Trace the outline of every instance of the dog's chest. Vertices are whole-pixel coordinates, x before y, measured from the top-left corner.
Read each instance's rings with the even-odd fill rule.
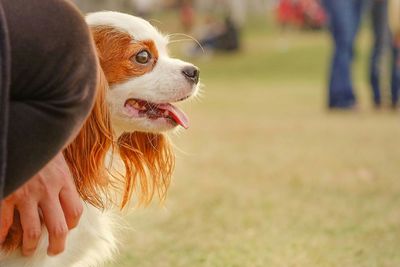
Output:
[[[117,246],[114,234],[115,226],[119,217],[110,211],[102,212],[92,206],[87,205],[78,226],[69,233],[65,252],[56,257],[51,257],[47,256],[48,236],[46,231],[39,243],[38,248],[34,256],[27,258],[22,256],[20,252],[15,252],[8,256],[0,254],[0,266],[15,267],[86,267],[97,266],[112,258],[112,255],[116,253]]]

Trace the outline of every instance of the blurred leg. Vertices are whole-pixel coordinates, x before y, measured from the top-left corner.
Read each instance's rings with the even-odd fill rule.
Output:
[[[369,7],[373,4],[374,0],[353,0],[353,7],[354,17],[353,32],[353,36],[356,37],[357,33],[358,33],[360,24],[363,16],[368,7]],[[379,0],[382,1],[387,1],[385,0]]]
[[[393,47],[392,68],[392,78],[391,76],[392,81],[391,88],[391,93],[392,107],[394,108],[397,106],[399,97],[400,83],[400,45],[398,44],[394,44]]]
[[[9,31],[11,54],[11,78],[10,91],[7,165],[5,187],[5,195],[9,194],[37,172],[61,150],[77,132],[91,109],[93,99],[95,92],[97,70],[95,56],[90,34],[82,16],[68,1],[54,0],[2,0]]]
[[[7,144],[8,116],[9,83],[10,81],[10,53],[8,33],[3,8],[0,1],[0,200],[2,199],[3,195],[6,172]]]
[[[376,106],[380,106],[381,102],[380,83],[380,75],[381,59],[386,46],[389,44],[389,34],[387,18],[387,0],[381,1],[373,1],[371,8],[371,15],[373,32],[374,40],[373,47],[371,55],[370,68],[370,81],[373,93],[373,101]]]
[[[355,17],[354,4],[354,0],[324,0],[324,4],[330,21],[330,29],[334,42],[334,52],[332,62],[329,86],[329,107],[334,108],[347,108],[352,107],[355,103],[355,98],[352,85],[351,76],[351,63],[353,55],[352,49],[356,31],[357,18]]]

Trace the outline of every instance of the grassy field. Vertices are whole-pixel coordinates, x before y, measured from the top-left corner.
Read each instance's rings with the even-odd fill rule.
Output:
[[[366,80],[368,33],[364,32],[359,41],[361,48],[358,53],[355,76],[360,108],[358,112],[328,112],[325,108],[325,83],[329,60],[330,40],[326,33],[306,33],[295,32],[282,34],[270,26],[254,22],[248,26],[244,36],[243,52],[235,55],[221,55],[194,62],[202,68],[202,82],[206,85],[203,100],[186,105],[185,109],[191,118],[191,128],[173,139],[179,149],[177,167],[169,195],[164,207],[157,206],[133,211],[128,217],[133,229],[128,232],[120,257],[109,267],[195,267],[199,266],[222,267],[392,267],[400,266],[400,113],[387,110],[375,111],[371,108]]]

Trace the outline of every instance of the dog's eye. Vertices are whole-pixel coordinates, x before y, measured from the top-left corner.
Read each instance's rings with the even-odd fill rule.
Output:
[[[140,52],[136,55],[135,59],[138,63],[143,64],[147,64],[151,58],[151,56],[149,52],[145,50],[144,50]]]

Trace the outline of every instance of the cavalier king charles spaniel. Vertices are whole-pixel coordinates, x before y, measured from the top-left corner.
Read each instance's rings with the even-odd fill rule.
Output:
[[[133,202],[137,205],[148,204],[156,193],[162,201],[165,198],[174,166],[174,156],[165,133],[178,127],[188,128],[188,118],[185,113],[171,103],[180,102],[196,95],[199,88],[199,69],[192,64],[170,57],[167,50],[168,38],[143,19],[129,15],[115,12],[96,12],[88,15],[86,19],[91,29],[97,50],[100,67],[98,92],[93,110],[77,137],[63,152],[74,177],[78,192],[85,203],[85,208],[79,226],[70,232],[65,252],[55,257],[47,256],[48,237],[45,230],[35,254],[27,259],[20,252],[22,233],[20,225],[14,225],[0,251],[0,265],[10,267],[82,267],[97,266],[111,259],[116,252],[118,244],[116,234],[121,226],[121,209]]]

